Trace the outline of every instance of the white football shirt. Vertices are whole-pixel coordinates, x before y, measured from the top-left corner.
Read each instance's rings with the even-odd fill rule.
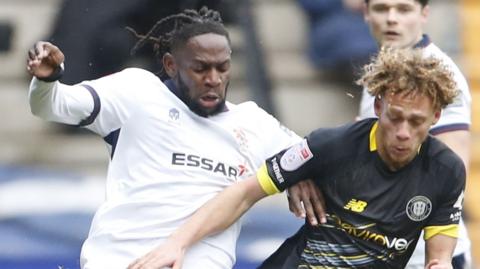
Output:
[[[82,248],[81,263],[83,269],[102,268],[124,269],[134,260],[150,251],[164,240],[202,205],[232,183],[252,175],[265,159],[299,141],[300,137],[284,127],[274,118],[252,102],[235,105],[227,102],[228,110],[212,117],[204,118],[194,113],[153,74],[142,69],[130,68],[106,77],[72,86],[57,83],[46,83],[33,78],[30,91],[30,101],[33,112],[45,119],[65,123],[82,125],[103,137],[108,142],[112,157],[108,170],[105,201],[96,212],[89,234]],[[231,268],[235,261],[235,246],[241,225],[237,222],[225,231],[214,236],[207,237],[188,250],[183,268]]]

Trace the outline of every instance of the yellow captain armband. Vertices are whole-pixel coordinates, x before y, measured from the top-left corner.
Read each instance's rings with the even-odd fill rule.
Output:
[[[280,192],[280,191],[275,185],[268,173],[267,167],[265,163],[264,163],[257,172],[257,177],[258,181],[264,192],[268,195],[272,195]]]
[[[452,225],[434,226],[429,226],[424,228],[424,239],[427,240],[434,236],[438,234],[449,236],[454,238],[458,238],[459,229],[458,228],[458,224],[450,224]]]

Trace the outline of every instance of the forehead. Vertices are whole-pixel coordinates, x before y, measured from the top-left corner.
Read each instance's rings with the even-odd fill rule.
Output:
[[[399,112],[409,115],[422,115],[426,116],[433,112],[433,104],[432,99],[428,96],[423,94],[403,92],[395,93],[391,91],[387,91],[385,94],[385,99],[387,106],[387,110]]]
[[[231,49],[228,41],[226,37],[222,35],[211,33],[206,33],[208,34],[203,34],[192,37],[188,40],[183,48],[179,49],[179,53],[188,60],[213,61],[224,61],[230,59]]]
[[[391,6],[398,5],[421,5],[420,2],[419,2],[415,0],[369,0],[369,5],[387,5]]]

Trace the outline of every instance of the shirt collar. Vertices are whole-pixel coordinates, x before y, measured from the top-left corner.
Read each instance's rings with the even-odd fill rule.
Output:
[[[376,133],[378,125],[378,121],[377,120],[371,128],[369,138],[370,144],[369,142],[369,147],[371,152],[376,151],[377,149]]]
[[[428,35],[424,34],[423,33],[421,40],[417,43],[415,44],[413,48],[424,48],[428,46],[431,42],[431,41]]]
[[[172,81],[174,80],[168,79],[164,81],[164,83],[170,91],[176,95],[178,98],[179,96],[178,91],[176,86],[174,82]]]

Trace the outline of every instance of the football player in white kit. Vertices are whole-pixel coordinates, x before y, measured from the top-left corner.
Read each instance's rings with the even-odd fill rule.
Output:
[[[254,174],[264,159],[301,140],[298,136],[284,127],[274,118],[251,101],[235,105],[225,100],[229,81],[231,61],[230,39],[218,12],[204,8],[198,11],[190,10],[161,19],[146,35],[136,35],[140,38],[134,50],[149,42],[154,44],[155,53],[162,60],[164,73],[169,79],[163,81],[154,74],[140,68],[128,68],[122,71],[99,79],[68,85],[59,82],[63,69],[64,56],[59,48],[49,42],[38,42],[29,52],[27,68],[33,76],[30,87],[29,98],[32,113],[46,120],[82,126],[103,137],[109,147],[111,158],[107,175],[105,200],[94,216],[88,237],[82,246],[81,265],[82,269],[124,269],[131,263],[154,249],[203,204],[231,184]],[[201,241],[188,251],[183,268],[198,268],[221,269],[231,268],[235,261],[235,243],[241,227],[238,223],[223,232]],[[170,30],[158,33],[170,25]]]
[[[434,56],[440,58],[452,71],[459,89],[459,93],[455,100],[443,110],[440,120],[431,128],[430,133],[442,141],[461,157],[468,172],[469,162],[470,134],[469,129],[471,121],[471,98],[468,85],[460,70],[450,58],[435,45],[431,42],[429,37],[423,33],[423,28],[428,18],[429,9],[428,0],[365,0],[364,13],[365,20],[369,26],[372,34],[380,46],[399,48],[406,48],[410,47],[423,48],[425,56]],[[455,269],[468,268],[471,261],[470,246],[471,244],[464,224],[461,219],[460,226],[460,232],[452,263]],[[307,181],[289,189],[290,194],[303,195],[303,198],[289,199],[291,210],[298,215],[301,210],[300,200],[319,199],[312,192],[312,185]],[[362,119],[375,116],[373,106],[375,97],[371,96],[364,88],[360,105],[359,119]],[[415,251],[406,268],[412,269],[424,268],[425,254],[425,244],[423,240],[419,240]]]

